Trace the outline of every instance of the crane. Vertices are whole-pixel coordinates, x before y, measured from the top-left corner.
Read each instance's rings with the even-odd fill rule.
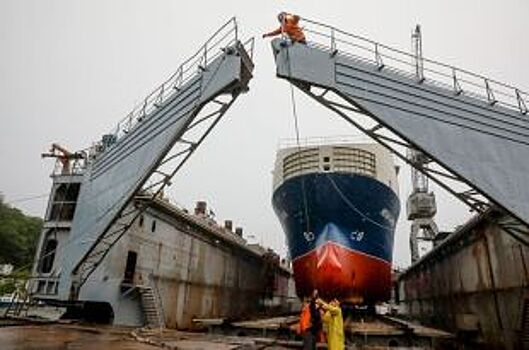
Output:
[[[414,263],[419,259],[419,240],[433,241],[438,232],[438,228],[433,218],[437,211],[435,194],[429,190],[429,182],[424,170],[427,170],[430,160],[424,153],[412,148],[408,148],[407,155],[409,161],[412,165],[411,172],[412,191],[407,200],[406,207],[408,220],[412,221],[409,240],[411,257],[411,262]],[[423,67],[422,44],[422,37],[420,25],[416,25],[415,29],[411,34],[415,74],[418,81],[424,81]]]
[[[48,153],[42,153],[41,156],[43,158],[55,158],[62,164],[61,174],[65,175],[66,174],[70,174],[71,170],[71,161],[74,160],[84,159],[85,155],[80,152],[70,152],[64,147],[56,143],[53,143]]]

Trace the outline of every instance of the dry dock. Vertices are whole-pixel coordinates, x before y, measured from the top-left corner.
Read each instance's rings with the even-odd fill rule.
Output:
[[[66,321],[36,321],[8,320],[0,325],[0,342],[2,350],[69,349],[89,350],[94,349],[140,350],[159,349],[215,349],[219,350],[228,349],[302,349],[302,341],[296,333],[297,316],[266,318],[235,322],[211,318],[207,332],[188,332],[166,329],[153,329],[94,325],[83,323],[66,323]],[[440,349],[453,348],[455,344],[453,336],[445,332],[396,319],[384,317],[377,317],[354,320],[347,320],[345,325],[347,349],[384,349],[389,346],[401,349]],[[326,349],[326,344],[320,343],[317,349]],[[205,318],[200,322],[209,323]]]
[[[490,212],[471,220],[400,276],[399,283],[399,298],[403,306],[402,311],[411,317],[427,324],[448,330],[475,344],[486,344],[494,348],[523,349],[528,347],[529,321],[528,275],[527,264],[529,257],[528,247],[503,231],[493,220],[495,216],[502,215],[497,212]]]

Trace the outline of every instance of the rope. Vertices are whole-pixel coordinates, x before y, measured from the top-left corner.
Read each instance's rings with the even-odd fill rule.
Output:
[[[327,179],[328,179],[333,186],[333,187],[342,199],[348,206],[351,209],[367,221],[375,225],[387,230],[393,230],[393,227],[382,224],[372,219],[360,210],[355,206],[352,203],[347,197],[340,189],[333,179],[327,174],[326,175]]]
[[[348,207],[367,221],[377,226],[386,230],[393,230],[393,227],[382,224],[372,219],[355,206],[351,202],[340,189],[331,177],[327,173],[327,178],[331,183],[333,187]],[[296,141],[298,152],[298,159],[300,168],[300,172],[302,171],[301,162],[299,161],[301,148],[300,143],[299,128],[299,124],[297,112],[297,108],[293,85],[290,79],[289,81],[291,102],[292,104],[292,111],[294,122],[296,137]],[[310,227],[307,201],[305,185],[305,180],[302,176],[301,183],[303,200],[305,220],[306,220],[306,232],[309,232],[309,227]],[[287,47],[287,64],[289,76],[292,76],[291,71],[291,64],[289,51],[289,47]]]
[[[302,169],[301,158],[301,149],[299,131],[299,123],[298,119],[297,108],[294,91],[293,84],[289,79],[290,94],[295,130],[296,138],[297,152],[298,156],[297,158],[299,166],[299,171],[301,175]],[[306,194],[305,181],[305,177],[301,176],[301,187],[303,202],[303,207],[305,222],[305,232],[310,232],[310,219],[308,211],[308,203]],[[289,51],[289,47],[287,47],[287,60],[288,64],[289,76],[291,76],[291,68]]]

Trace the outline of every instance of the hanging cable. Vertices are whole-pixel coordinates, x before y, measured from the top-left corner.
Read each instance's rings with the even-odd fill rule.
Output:
[[[342,199],[348,206],[348,207],[359,215],[364,219],[369,222],[384,229],[388,230],[392,230],[395,229],[391,226],[388,226],[380,223],[372,219],[367,215],[357,208],[347,197],[340,189],[333,179],[327,174],[326,175],[327,179],[329,180],[333,187]]]
[[[11,200],[6,201],[7,204],[11,204],[25,202],[38,199],[44,198],[50,195],[48,194],[50,193],[44,193],[46,194],[35,195],[33,196],[23,197]]]
[[[296,139],[297,149],[297,160],[299,165],[299,169],[300,175],[302,174],[301,149],[299,133],[299,122],[297,112],[297,108],[294,91],[293,84],[289,79],[290,95],[291,99],[292,111],[294,122]],[[310,219],[308,211],[308,203],[306,193],[305,182],[305,178],[301,176],[301,188],[303,203],[303,210],[305,222],[305,232],[310,232]],[[291,76],[291,66],[289,50],[289,46],[287,46],[287,57],[289,76]],[[283,34],[283,39],[286,39],[284,33]]]

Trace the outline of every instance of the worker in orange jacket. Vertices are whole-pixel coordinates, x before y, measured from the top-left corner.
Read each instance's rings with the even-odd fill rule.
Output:
[[[303,350],[316,350],[316,339],[312,331],[312,323],[310,305],[310,299],[306,298],[303,302],[300,316],[299,325],[299,333],[303,339]]]
[[[296,42],[306,44],[305,36],[301,27],[299,27],[299,23],[300,17],[296,15],[289,14],[285,12],[281,12],[278,16],[278,20],[280,23],[280,27],[275,30],[265,34],[263,34],[263,38],[275,36],[285,33],[289,37],[292,42]]]

